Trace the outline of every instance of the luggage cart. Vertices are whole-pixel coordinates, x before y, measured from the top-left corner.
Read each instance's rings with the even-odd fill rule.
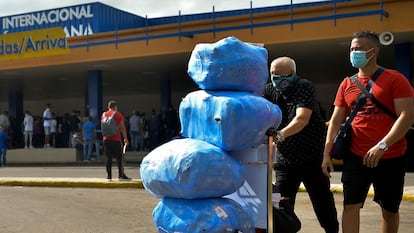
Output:
[[[273,163],[275,160],[275,146],[273,137],[269,137],[268,142],[261,145],[257,148],[234,152],[230,152],[232,156],[239,160],[244,165],[246,174],[246,181],[240,189],[234,193],[227,196],[225,196],[236,201],[248,211],[252,216],[258,233],[260,229],[267,230],[268,233],[273,233],[274,226],[273,225],[273,207],[272,203],[273,179]]]

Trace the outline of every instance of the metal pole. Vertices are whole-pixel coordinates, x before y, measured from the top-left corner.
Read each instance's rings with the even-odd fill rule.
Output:
[[[267,179],[267,186],[268,184],[267,191],[267,205],[268,225],[268,233],[273,233],[273,210],[272,195],[273,187],[272,183],[273,173],[273,162],[274,148],[273,143],[274,141],[273,136],[269,136],[268,149],[268,158]]]

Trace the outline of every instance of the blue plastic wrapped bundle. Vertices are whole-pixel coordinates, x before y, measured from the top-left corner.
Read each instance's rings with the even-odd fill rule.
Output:
[[[179,113],[181,124],[181,132],[183,136],[208,142],[228,151],[236,151],[255,148],[262,144],[266,137],[265,133],[269,127],[276,127],[280,124],[282,115],[280,108],[276,105],[265,99],[252,93],[242,92],[206,91],[200,90],[188,94],[181,102],[179,108]]]
[[[163,198],[154,209],[153,214],[153,220],[159,233],[195,233],[199,232],[218,233],[232,233],[236,232],[251,233],[255,232],[254,224],[252,219],[240,205],[233,200],[224,198],[206,199],[188,200],[167,198]]]
[[[156,148],[145,156],[140,166],[140,173],[143,184],[147,191],[157,197],[167,197],[189,199],[219,197],[232,193],[242,186],[245,180],[244,171],[242,164],[220,148],[206,142],[193,139],[185,138],[183,139],[176,139],[166,143]]]
[[[241,41],[234,37],[228,37],[211,44],[205,43],[197,44],[193,50],[188,65],[188,73],[195,82],[201,89],[208,90],[234,90],[250,92],[258,94],[262,94],[269,76],[268,67],[268,54],[266,49],[260,46],[254,45]]]

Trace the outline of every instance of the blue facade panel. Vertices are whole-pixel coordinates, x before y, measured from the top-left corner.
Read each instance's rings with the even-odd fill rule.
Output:
[[[0,33],[3,34],[48,28],[55,27],[62,27],[68,36],[83,36],[97,33],[128,29],[145,26],[145,18],[123,11],[117,9],[101,3],[95,2],[96,3],[83,4],[59,8],[42,11],[33,12],[16,15],[1,17],[0,20],[1,24]]]

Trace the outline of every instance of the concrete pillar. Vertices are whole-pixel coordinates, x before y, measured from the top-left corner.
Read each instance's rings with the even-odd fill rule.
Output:
[[[100,126],[99,121],[100,123],[100,116],[102,112],[102,71],[100,70],[89,70],[88,73],[87,85],[85,99],[85,107],[86,105],[85,113],[92,117],[92,121],[99,127]]]
[[[165,113],[167,110],[168,112],[168,107],[171,103],[171,83],[170,78],[166,77],[164,78],[162,78],[160,84],[160,92],[161,104],[161,108],[160,113]]]

